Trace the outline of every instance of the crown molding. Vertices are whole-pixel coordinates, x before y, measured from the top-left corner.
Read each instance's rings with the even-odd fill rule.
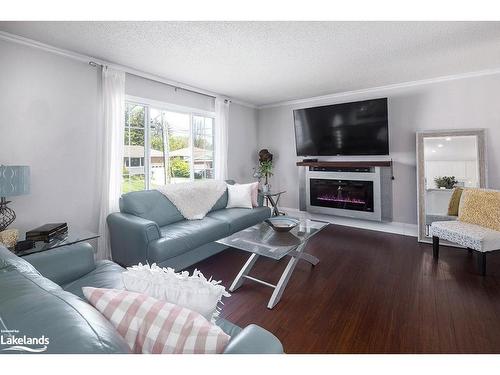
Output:
[[[450,81],[477,77],[500,74],[500,68],[494,68],[496,69],[491,69],[444,76],[428,79],[404,82],[400,83],[362,89],[343,92],[312,97],[293,100],[273,103],[258,106],[257,109],[262,109],[285,106],[304,104],[317,101],[334,99],[351,96],[374,93],[381,91],[388,91],[414,87]]]
[[[256,105],[251,103],[235,99],[230,99],[231,103],[237,104],[243,106],[253,109],[259,109],[259,106]]]
[[[14,43],[23,45],[39,49],[48,52],[83,62],[88,63],[92,61],[105,66],[104,62],[92,57],[77,53],[67,50],[56,47],[34,40],[17,35],[5,32],[0,30],[0,39]]]
[[[374,93],[380,91],[388,91],[426,85],[443,82],[471,78],[490,75],[500,74],[500,68],[491,69],[437,77],[428,79],[404,82],[400,83],[343,92],[279,102],[261,105],[257,105],[244,101],[236,99],[230,99],[232,103],[254,109],[262,109],[285,106],[305,104],[316,101],[337,99],[350,96]],[[224,96],[217,93],[167,79],[163,77],[145,72],[126,66],[117,64],[57,47],[13,34],[5,32],[0,30],[0,40],[4,40],[15,43],[31,47],[86,63],[94,62],[100,65],[107,66],[124,71],[127,73],[183,89],[214,97],[219,96]]]
[[[204,95],[215,97],[223,95],[207,90],[202,89],[175,81],[170,80],[163,77],[142,71],[126,66],[103,60],[94,57],[81,54],[68,50],[60,48],[44,43],[0,30],[0,40],[2,40],[27,46],[38,49],[89,64],[91,62],[95,63],[99,65],[106,66],[131,74],[154,81],[162,83],[182,89]],[[256,105],[235,99],[230,99],[232,103],[237,104],[251,108],[256,109]]]

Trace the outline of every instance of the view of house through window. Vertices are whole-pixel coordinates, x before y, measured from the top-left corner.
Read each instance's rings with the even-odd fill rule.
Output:
[[[125,120],[124,155],[122,192],[127,192],[148,189],[153,189],[161,185],[176,183],[198,179],[214,179],[213,143],[214,139],[214,117],[187,112],[176,112],[141,104],[127,102],[126,107]]]

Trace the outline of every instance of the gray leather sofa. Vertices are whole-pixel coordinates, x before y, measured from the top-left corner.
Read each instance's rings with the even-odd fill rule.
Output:
[[[0,245],[0,330],[4,340],[9,336],[39,338],[43,336],[49,340],[45,353],[129,353],[129,347],[114,328],[94,307],[87,303],[83,297],[81,287],[86,286],[109,288],[123,288],[121,273],[124,269],[110,261],[95,261],[92,247],[87,242],[46,251],[21,258]],[[256,325],[249,325],[243,329],[223,319],[219,319],[217,324],[232,337],[225,350],[226,354],[263,353],[282,353],[283,349],[279,340],[269,332]],[[22,353],[26,351],[1,350],[11,346],[0,344],[0,353]],[[36,345],[28,347],[40,348],[44,345]]]
[[[107,219],[110,235],[113,260],[121,265],[126,266],[149,262],[164,267],[170,267],[180,270],[211,256],[227,248],[214,241],[256,224],[271,216],[271,210],[267,207],[263,207],[261,199],[260,206],[252,209],[240,208],[226,208],[228,197],[226,191],[203,220],[186,220],[174,205],[162,194],[155,190],[147,190],[124,194],[120,199],[120,212],[109,215]]]

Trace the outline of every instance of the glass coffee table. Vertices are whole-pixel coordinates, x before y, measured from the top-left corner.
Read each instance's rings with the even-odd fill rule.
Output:
[[[276,232],[269,225],[264,222],[235,233],[225,238],[218,240],[217,242],[230,247],[246,251],[252,254],[238,274],[229,289],[232,292],[238,289],[243,283],[245,279],[251,280],[264,285],[270,287],[274,290],[267,306],[270,310],[279,302],[284,291],[298,261],[302,259],[315,266],[320,260],[314,256],[304,252],[308,240],[313,236],[321,231],[329,223],[321,221],[306,219],[300,219],[300,224],[288,232]],[[279,260],[286,256],[291,257],[285,269],[276,285],[270,283],[248,275],[260,256],[268,257],[275,260]]]

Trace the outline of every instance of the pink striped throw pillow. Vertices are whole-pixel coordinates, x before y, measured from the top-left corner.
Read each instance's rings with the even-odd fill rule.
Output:
[[[205,353],[209,354],[222,353],[230,338],[221,328],[207,321],[201,314],[180,306],[142,294],[123,290],[83,287],[83,292],[88,301],[110,321],[128,344],[134,353],[175,353],[192,354]]]

